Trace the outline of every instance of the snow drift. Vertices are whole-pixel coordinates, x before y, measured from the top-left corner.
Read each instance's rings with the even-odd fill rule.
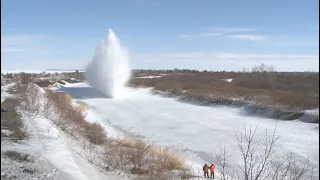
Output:
[[[114,32],[109,28],[108,36],[100,43],[95,52],[94,56],[87,66],[85,76],[90,86],[99,91],[104,95],[110,98],[116,98],[124,96],[124,88],[126,84],[130,77],[129,55],[125,49],[121,47],[120,43]]]

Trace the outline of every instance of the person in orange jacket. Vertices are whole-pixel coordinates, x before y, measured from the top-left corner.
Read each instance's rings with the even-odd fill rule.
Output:
[[[215,168],[214,164],[211,164],[210,169],[210,177],[214,179],[214,174]]]
[[[207,178],[205,177],[209,178],[209,172],[208,174],[209,169],[208,164],[207,166],[207,162],[203,167],[204,177]]]

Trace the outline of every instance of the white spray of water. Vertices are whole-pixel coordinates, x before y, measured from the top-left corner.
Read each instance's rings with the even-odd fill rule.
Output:
[[[125,96],[125,86],[130,78],[131,74],[129,63],[129,57],[128,53],[125,49],[121,47],[119,40],[110,28],[107,36],[100,44],[97,48],[95,52],[94,56],[87,66],[85,75],[89,85],[99,91],[106,96],[112,98],[120,98]]]

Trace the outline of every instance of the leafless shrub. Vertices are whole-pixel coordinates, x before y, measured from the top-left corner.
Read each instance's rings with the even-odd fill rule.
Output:
[[[130,154],[129,160],[133,167],[131,171],[131,173],[136,174],[142,174],[146,172],[146,164],[150,164],[148,162],[151,152],[151,150],[154,145],[154,144],[150,142],[150,138],[148,141],[144,141],[141,139],[137,138],[135,141],[134,146],[131,150],[132,150]]]
[[[66,130],[67,122],[64,118],[64,114],[62,110],[62,107],[66,107],[66,105],[62,103],[67,102],[65,101],[59,101],[59,98],[60,94],[57,94],[55,93],[51,90],[46,90],[45,99],[43,105],[43,116],[51,120],[55,126],[59,127],[62,131]],[[50,130],[51,126],[48,127],[48,133]]]
[[[184,159],[181,154],[176,151],[172,150],[174,149],[166,148],[154,147],[151,152],[151,155],[156,158],[155,163],[156,163],[158,168],[160,167],[160,168],[168,170],[182,170],[184,165],[185,164]]]
[[[64,80],[71,83],[78,82],[83,82],[85,78],[84,77],[84,72],[81,72],[77,71],[79,72],[74,72],[62,73],[63,77],[65,77],[65,79]]]
[[[83,140],[82,149],[87,160],[91,163],[93,163],[93,153],[95,146],[90,142],[85,141],[87,140]]]
[[[179,177],[182,179],[190,179],[192,177],[191,174],[191,167],[187,168],[184,168],[180,170],[179,171]]]
[[[32,82],[32,75],[28,73],[21,72],[19,75],[21,85],[22,84],[27,84],[31,82]]]
[[[164,171],[160,169],[161,170],[157,169],[152,169],[154,170],[149,170],[151,171],[146,174],[140,175],[137,177],[133,179],[136,180],[152,180],[150,179],[155,180],[173,180],[174,178],[172,177]]]
[[[96,145],[104,144],[107,140],[107,136],[106,132],[102,126],[98,123],[87,123],[87,125],[85,127],[86,132],[85,135],[88,139],[90,143],[92,143]]]
[[[218,168],[221,175],[221,179],[226,180],[231,180],[231,179],[230,175],[234,173],[234,171],[233,173],[234,168],[230,168],[232,167],[227,163],[228,159],[231,155],[230,154],[226,148],[226,141],[223,147],[219,144],[219,150],[217,153],[215,150],[215,155],[216,163],[215,163]]]
[[[232,166],[228,164],[228,159],[231,154],[227,151],[225,145],[223,148],[219,146],[220,153],[216,153],[216,157],[219,171],[223,180],[231,179],[252,180],[260,180],[264,179],[279,180],[292,179],[296,180],[309,179],[313,179],[313,170],[314,168],[311,164],[307,158],[305,161],[298,161],[293,159],[292,154],[288,155],[282,157],[275,154],[275,144],[279,137],[275,135],[276,127],[270,136],[266,130],[266,139],[262,141],[255,140],[255,135],[257,127],[254,129],[250,127],[250,129],[245,128],[245,132],[243,134],[237,135],[238,149],[241,155],[243,163],[238,166]],[[261,144],[263,148],[263,152],[259,153],[257,150]]]
[[[274,72],[275,70],[274,66],[273,65],[269,65],[262,63],[259,65],[255,65],[254,68],[253,66],[251,71],[254,72]]]
[[[11,73],[9,73],[1,75],[5,78],[11,79],[15,76]]]
[[[135,147],[136,139],[131,137],[125,137],[123,138],[119,138],[115,139],[116,144],[121,147],[133,148]]]
[[[115,141],[111,141],[105,148],[105,153],[103,157],[103,161],[112,169],[116,169],[127,170],[130,168],[130,162],[129,158],[131,154],[131,149],[125,147],[119,146]]]
[[[51,90],[47,89],[45,95],[45,97],[43,105],[43,114],[45,118],[51,119],[55,118],[54,117],[52,117],[57,115],[55,106],[54,99],[53,91]]]
[[[25,86],[25,90],[24,92],[20,92],[21,106],[30,113],[34,115],[40,114],[39,113],[41,109],[41,102],[40,102],[42,94],[41,94],[39,86],[38,88],[34,83],[30,83],[26,85]]]
[[[49,86],[54,84],[54,82],[49,80],[39,80],[35,82],[34,83],[41,87],[49,87]]]
[[[113,168],[118,168],[124,170],[129,170],[133,174],[144,175],[138,178],[155,177],[161,177],[166,174],[166,172],[173,170],[179,170],[184,171],[187,175],[187,170],[184,169],[184,160],[182,156],[177,152],[171,149],[158,147],[153,143],[149,140],[145,141],[141,138],[134,137],[136,138],[130,137],[132,138],[120,138],[114,139],[107,144],[106,152],[104,157],[104,161]]]
[[[96,145],[105,143],[107,139],[107,135],[105,130],[100,124],[87,122],[85,119],[85,114],[83,113],[81,108],[75,107],[72,103],[72,97],[68,95],[50,90],[46,90],[46,100],[44,103],[44,116],[52,120],[54,124],[64,131],[66,131],[72,135],[76,131],[85,137],[91,143]]]
[[[271,172],[269,176],[272,177],[269,179],[276,180],[281,180],[290,179],[295,180],[306,179],[310,180],[314,179],[314,175],[313,173],[314,167],[310,162],[308,158],[306,160],[302,161],[297,161],[293,159],[293,154],[291,153],[283,157],[280,157],[271,162],[271,168],[272,166]]]

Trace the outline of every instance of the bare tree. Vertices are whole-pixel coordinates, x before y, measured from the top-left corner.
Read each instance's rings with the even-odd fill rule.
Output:
[[[28,112],[33,115],[35,115],[39,114],[41,106],[41,101],[40,103],[41,95],[40,90],[36,85],[32,83],[25,84],[23,84],[19,85],[19,89],[18,91],[21,102],[21,106]]]
[[[284,180],[288,179],[293,180],[309,180],[314,179],[313,174],[314,165],[313,167],[308,158],[303,161],[294,160],[292,153],[288,155],[280,156],[275,153],[275,144],[280,137],[275,135],[276,127],[270,136],[266,129],[265,140],[261,141],[255,139],[257,127],[253,128],[251,126],[248,130],[245,126],[244,132],[239,135],[236,135],[237,141],[237,146],[241,156],[242,164],[238,165],[231,166],[227,163],[231,155],[226,149],[226,144],[222,148],[219,144],[219,153],[216,153],[217,164],[217,168],[221,175],[221,179],[226,180],[232,179],[247,180],[263,180],[267,179],[274,180]],[[262,151],[261,153],[257,150],[262,147]]]
[[[227,161],[228,161],[228,158],[230,158],[231,154],[227,149],[226,146],[226,140],[223,147],[219,144],[219,150],[218,152],[214,151],[215,155],[216,163],[215,163],[217,167],[218,167],[220,171],[221,177],[223,180],[227,180],[231,179],[230,175],[234,173],[231,171],[235,169],[230,168],[230,166]]]
[[[32,80],[31,74],[26,73],[22,72],[19,74],[19,77],[21,84],[27,84],[33,81]]]
[[[274,66],[272,65],[267,65],[263,63],[261,63],[261,64],[253,66],[251,71],[254,72],[274,72],[275,70]]]
[[[250,71],[247,67],[243,67],[242,69],[242,73],[245,73]]]
[[[139,174],[143,173],[147,159],[147,157],[151,154],[151,150],[154,145],[155,144],[150,142],[151,138],[148,141],[144,142],[141,138],[137,138],[135,141],[133,150],[131,152],[130,158],[129,156],[130,161],[134,167],[131,171],[135,174]]]
[[[85,130],[85,134],[89,141],[89,142],[94,144],[97,145],[105,143],[107,140],[107,134],[104,128],[98,123],[94,122],[95,123],[87,123]]]

